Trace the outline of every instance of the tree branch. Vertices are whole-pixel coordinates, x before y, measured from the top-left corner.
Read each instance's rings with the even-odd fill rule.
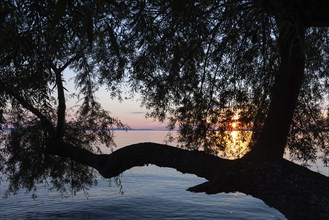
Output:
[[[58,100],[57,117],[56,137],[60,139],[62,139],[64,135],[65,125],[65,110],[66,112],[65,97],[63,84],[62,75],[61,77],[62,72],[62,68],[58,69],[54,66],[56,65],[52,65],[52,68],[55,74],[57,87]],[[67,64],[70,62],[66,63]]]
[[[154,143],[141,143],[128,146],[120,149],[108,155],[99,155],[62,141],[51,140],[47,145],[47,149],[49,153],[69,158],[97,169],[104,178],[112,178],[133,167],[138,166],[143,166],[149,164],[153,164],[162,167],[168,167],[173,168],[183,173],[188,173],[209,179],[214,179],[219,166],[224,170],[232,161],[206,154],[200,151],[190,151],[165,145]]]
[[[65,113],[66,109],[65,98],[63,82],[62,75],[61,75],[63,71],[77,59],[81,56],[77,54],[69,59],[64,65],[58,68],[56,65],[51,62],[50,63],[51,69],[54,71],[56,80],[58,97],[58,103],[59,101],[57,112],[57,119],[56,136],[57,138],[62,139],[64,135],[65,125]]]
[[[166,145],[151,143],[139,143],[122,148],[109,155],[108,156],[104,165],[105,169],[105,177],[113,177],[135,166],[143,166],[149,164],[153,164],[162,167],[168,167],[173,168],[183,173],[195,174],[195,175],[209,179],[214,179],[218,169],[222,169],[225,170],[232,161],[222,159],[205,153],[200,151],[190,151]]]
[[[82,56],[80,54],[79,56],[79,52],[78,54],[72,57],[61,67],[60,68],[54,67],[56,66],[52,64],[52,68],[56,68],[56,70],[57,70],[61,73],[70,65],[76,60]]]
[[[124,61],[124,60],[121,55],[120,50],[120,48],[118,44],[117,39],[115,35],[114,31],[110,24],[107,25],[108,30],[108,34],[110,38],[111,45],[113,48],[114,52],[117,57],[119,61],[118,63],[119,71],[123,71]]]
[[[268,205],[277,209],[289,219],[328,219],[329,213],[329,202],[327,198],[329,198],[329,178],[299,165],[293,163],[284,159],[279,160],[265,161],[248,161],[237,164],[234,173],[222,173],[216,180],[212,180],[188,189],[193,192],[205,192],[208,194],[239,191],[253,196],[262,200]]]
[[[0,80],[0,83],[2,87],[3,91],[4,91],[10,96],[14,98],[26,109],[32,113],[39,118],[42,124],[49,134],[52,136],[55,134],[55,129],[51,121],[40,111],[31,104],[30,104],[28,100],[25,99],[21,96],[15,91],[10,87],[6,86],[7,85]]]
[[[243,159],[232,161],[219,158],[200,151],[189,151],[165,145],[153,143],[141,143],[128,146],[120,149],[108,155],[98,155],[72,145],[62,142],[51,142],[48,147],[48,152],[61,156],[67,157],[95,168],[106,178],[114,177],[127,170],[135,166],[143,166],[149,164],[153,164],[162,167],[168,167],[173,168],[183,173],[189,173],[208,179],[209,181],[194,187],[187,189],[194,192],[205,192],[211,194],[225,192],[232,192],[239,191],[253,196],[262,200],[269,205],[277,209],[290,219],[327,219],[329,212],[329,182],[327,177],[309,170],[284,159],[268,160],[249,160]]]

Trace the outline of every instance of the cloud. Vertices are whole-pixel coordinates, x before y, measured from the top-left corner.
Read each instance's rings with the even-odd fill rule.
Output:
[[[133,112],[129,112],[129,114],[145,114],[147,112],[139,111],[135,111]]]

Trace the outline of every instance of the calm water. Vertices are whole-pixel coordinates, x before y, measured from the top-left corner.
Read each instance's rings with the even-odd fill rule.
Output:
[[[124,173],[121,179],[124,193],[121,196],[119,188],[114,186],[110,187],[108,181],[100,178],[98,185],[90,190],[88,199],[82,192],[74,197],[65,198],[61,198],[59,193],[46,191],[48,190],[42,186],[39,187],[37,192],[38,198],[34,200],[23,192],[16,196],[12,196],[6,199],[0,198],[0,219],[119,219],[286,219],[281,213],[270,207],[260,200],[241,193],[218,194],[214,195],[198,194],[185,191],[187,188],[206,181],[205,179],[199,178],[193,175],[181,174],[173,169],[156,167],[151,165],[144,167],[136,167]],[[125,132],[121,131],[116,133],[116,140],[119,146],[125,146],[133,143],[149,141],[162,143],[167,133],[162,131],[133,131]],[[4,182],[0,187],[2,196],[6,186]]]

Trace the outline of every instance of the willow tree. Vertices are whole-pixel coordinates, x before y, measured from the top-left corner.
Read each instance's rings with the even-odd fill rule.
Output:
[[[253,195],[279,210],[289,218],[327,218],[329,211],[328,178],[283,159],[284,152],[288,152],[294,158],[306,163],[321,159],[328,164],[328,110],[325,111],[329,85],[329,29],[328,2],[324,0],[314,1],[271,0],[219,1],[97,1],[27,1],[4,1],[1,5],[1,40],[0,75],[1,123],[10,124],[14,129],[2,133],[1,158],[0,168],[10,182],[8,194],[24,187],[29,191],[36,189],[34,184],[45,179],[50,183],[51,187],[62,192],[83,190],[94,183],[96,176],[95,169],[106,178],[115,177],[129,168],[150,163],[174,168],[184,173],[193,173],[210,181],[188,189],[195,192],[217,193],[238,191]],[[180,148],[152,143],[140,143],[120,149],[109,155],[100,154],[99,144],[114,146],[110,127],[127,127],[102,108],[94,94],[100,86],[107,86],[109,97],[122,99],[122,83],[128,84],[132,93],[138,92],[143,98],[143,104],[150,110],[147,116],[169,121],[169,129],[179,129],[178,141]],[[234,156],[241,159],[231,160],[227,158],[231,142],[229,132],[233,128],[239,130],[244,142],[248,142],[248,148]],[[64,71],[70,67],[76,73],[75,81],[78,94],[69,94],[63,85]],[[80,105],[77,109],[66,109],[66,102],[73,96],[78,96]]]

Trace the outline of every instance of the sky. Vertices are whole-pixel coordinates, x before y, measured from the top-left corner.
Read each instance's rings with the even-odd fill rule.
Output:
[[[112,117],[120,119],[123,123],[133,129],[143,129],[166,130],[166,122],[162,123],[151,118],[146,118],[147,109],[141,106],[140,96],[137,94],[134,99],[130,99],[121,101],[121,102],[116,99],[112,99],[109,94],[104,87],[102,87],[97,91],[96,96],[99,102],[105,110],[109,111]],[[68,69],[63,72],[65,83],[65,87],[68,91],[68,93],[75,93],[77,92],[74,85],[74,78],[75,74],[72,70]],[[69,100],[67,104],[68,109],[71,106],[76,105],[76,100]],[[328,100],[327,100],[323,107],[329,105]]]
[[[141,101],[140,103],[138,94],[133,100],[129,99],[121,102],[117,99],[111,99],[110,95],[109,95],[106,90],[104,86],[97,91],[96,96],[99,99],[97,100],[105,110],[109,111],[112,117],[120,119],[123,123],[133,129],[147,129],[162,130],[166,129],[166,123],[162,123],[151,118],[146,118],[145,115],[147,113],[147,109],[141,106]],[[71,70],[65,70],[63,74],[65,81],[64,85],[68,93],[75,93],[77,92],[74,85],[74,77],[75,73]],[[67,108],[71,107],[77,104],[77,100],[68,100]]]
[[[121,102],[117,100],[112,100],[106,91],[102,91],[97,94],[97,96],[104,109],[110,112],[112,116],[120,119],[124,123],[134,129],[163,129],[166,127],[166,123],[161,123],[150,118],[146,118],[145,115],[147,112],[146,108],[141,107],[141,103],[135,97],[135,100],[125,100]]]

